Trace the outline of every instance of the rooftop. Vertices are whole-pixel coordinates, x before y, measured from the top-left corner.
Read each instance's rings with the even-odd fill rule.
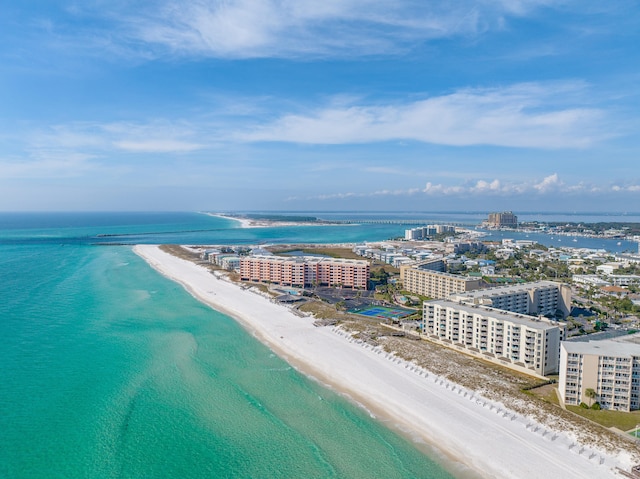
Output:
[[[369,262],[365,260],[348,259],[340,258],[328,258],[313,256],[305,256],[285,257],[279,256],[257,255],[246,257],[242,259],[248,259],[261,261],[289,263],[331,263],[350,264],[362,266],[369,265]]]
[[[550,286],[557,287],[564,283],[549,281],[536,281],[538,282],[521,283],[509,285],[493,287],[492,288],[472,291],[461,293],[457,293],[457,296],[462,296],[470,298],[475,298],[486,297],[519,292],[528,292],[535,288],[552,287]]]
[[[470,305],[465,303],[446,300],[434,300],[425,302],[424,304],[436,304],[442,306],[451,308],[473,314],[478,314],[496,319],[502,321],[506,321],[528,327],[534,329],[540,329],[544,330],[556,328],[559,323],[544,318],[540,318],[506,311],[479,305]]]
[[[612,339],[583,342],[563,342],[562,346],[566,351],[570,353],[617,356],[631,356],[640,357],[640,333],[624,336]]]

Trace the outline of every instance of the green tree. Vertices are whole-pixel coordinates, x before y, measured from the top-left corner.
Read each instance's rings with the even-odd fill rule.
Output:
[[[593,401],[597,396],[597,394],[595,390],[591,388],[587,388],[585,391],[585,396],[589,398],[589,407],[591,407],[591,405],[593,402]]]

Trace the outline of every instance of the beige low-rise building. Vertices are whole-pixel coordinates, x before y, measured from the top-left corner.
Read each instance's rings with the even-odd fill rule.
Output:
[[[400,279],[406,291],[435,299],[443,299],[455,293],[459,293],[479,289],[483,286],[483,282],[481,278],[474,278],[426,269],[421,269],[415,265],[404,265],[400,267]]]
[[[628,411],[640,409],[640,333],[615,339],[583,342],[566,341],[561,344],[560,364],[559,391],[564,404],[577,405],[584,403],[590,406],[597,401],[603,409]]]
[[[522,371],[530,371],[540,376],[556,373],[559,367],[560,342],[566,337],[566,325],[546,318],[537,318],[481,306],[443,300],[436,300],[423,303],[423,318],[421,324],[422,332],[440,341],[445,345],[482,354],[485,358]]]

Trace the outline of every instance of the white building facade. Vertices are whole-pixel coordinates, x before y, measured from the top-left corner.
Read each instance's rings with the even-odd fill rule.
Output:
[[[427,301],[423,305],[423,319],[420,325],[422,332],[454,347],[466,349],[484,354],[508,367],[514,365],[531,371],[540,376],[556,373],[559,368],[560,342],[566,337],[566,328],[565,324],[543,318],[536,318],[480,306],[444,300]]]
[[[630,411],[640,409],[640,334],[635,334],[617,339],[583,342],[563,342],[561,347],[560,364],[559,392],[564,403],[568,405],[578,405],[583,402],[589,406],[596,400],[603,409]],[[588,390],[593,390],[594,397],[589,397]]]

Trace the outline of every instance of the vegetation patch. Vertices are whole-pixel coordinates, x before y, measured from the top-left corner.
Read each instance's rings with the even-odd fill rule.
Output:
[[[606,427],[615,427],[621,430],[626,431],[634,429],[640,424],[640,411],[625,412],[600,409],[601,410],[594,409],[589,407],[585,408],[578,406],[566,406],[567,410],[593,421]]]
[[[527,392],[532,395],[537,397],[548,403],[558,406],[560,405],[557,393],[557,388],[555,384],[547,384],[542,386],[528,389]]]
[[[199,254],[189,250],[179,245],[171,244],[165,244],[158,247],[165,252],[173,255],[182,259],[190,261],[198,261],[200,258]]]

